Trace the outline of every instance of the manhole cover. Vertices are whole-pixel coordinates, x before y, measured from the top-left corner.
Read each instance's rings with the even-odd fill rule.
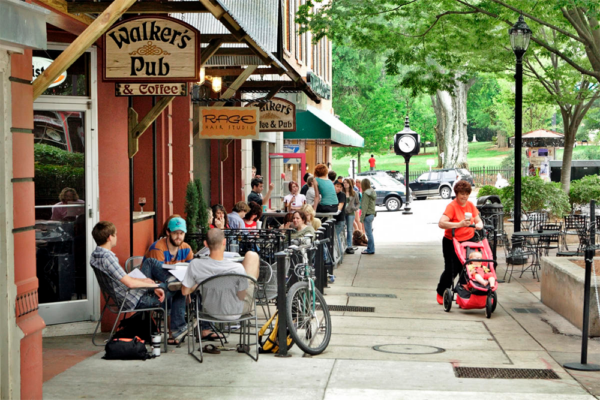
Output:
[[[328,305],[329,310],[332,311],[354,312],[371,312],[371,313],[375,312],[375,307],[352,306],[340,305]]]
[[[485,368],[463,367],[454,367],[455,376],[461,378],[472,378],[495,379],[561,379],[552,369],[526,369],[504,368]]]
[[[397,298],[397,296],[393,294],[386,294],[366,293],[347,293],[347,296],[352,297],[371,297],[390,298]]]
[[[445,352],[445,349],[437,347],[425,345],[407,344],[387,344],[383,345],[372,346],[374,350],[387,353],[402,354],[410,354],[417,355],[434,354],[441,353]]]
[[[513,312],[514,311],[517,313],[522,313],[541,314],[542,312],[542,310],[538,308],[513,308]]]

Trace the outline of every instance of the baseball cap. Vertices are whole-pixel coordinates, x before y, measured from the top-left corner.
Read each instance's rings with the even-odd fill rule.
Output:
[[[179,230],[185,232],[183,233],[187,233],[186,223],[185,220],[179,217],[175,217],[170,220],[168,226],[169,231],[174,232]]]

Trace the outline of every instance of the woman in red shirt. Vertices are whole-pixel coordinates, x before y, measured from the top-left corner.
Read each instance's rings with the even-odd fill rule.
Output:
[[[244,219],[245,227],[248,229],[257,229],[257,222],[262,216],[262,207],[257,203],[253,201],[249,203],[250,211],[245,215]]]
[[[228,219],[226,209],[220,204],[216,204],[212,206],[213,218],[210,225],[210,228],[229,229]]]
[[[477,230],[483,229],[483,225],[477,209],[468,199],[472,189],[469,182],[462,180],[457,183],[454,189],[456,197],[447,207],[439,221],[438,227],[445,230],[442,246],[444,258],[444,270],[440,277],[437,289],[437,294],[436,299],[439,304],[443,304],[443,294],[446,289],[452,287],[455,278],[461,270],[462,265],[455,252],[452,234],[452,229],[455,229],[455,237],[460,242],[473,241],[474,237],[474,228],[468,227],[474,224]],[[471,213],[471,218],[469,221],[465,217],[465,213]]]

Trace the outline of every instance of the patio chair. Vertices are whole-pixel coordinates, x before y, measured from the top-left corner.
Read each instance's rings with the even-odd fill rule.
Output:
[[[564,249],[567,253],[569,250],[567,240],[568,235],[579,235],[579,231],[582,229],[587,229],[587,217],[584,215],[579,215],[572,214],[564,216],[564,230],[562,233],[563,237]]]
[[[542,230],[554,231],[558,231],[559,233],[552,235],[547,235],[541,236],[538,243],[540,248],[544,251],[544,255],[547,256],[549,255],[549,251],[556,249],[557,251],[560,247],[560,233],[562,230],[562,223],[547,223],[539,225]]]
[[[168,334],[167,323],[168,309],[166,303],[164,309],[159,307],[132,309],[125,307],[125,297],[122,302],[119,302],[113,285],[124,285],[121,282],[116,280],[102,271],[92,267],[104,298],[105,304],[100,318],[96,326],[92,339],[94,346],[102,346],[105,344],[96,344],[95,339],[98,329],[102,321],[104,314],[108,310],[112,313],[117,315],[107,342],[111,340],[115,332],[116,327],[120,320],[121,315],[138,312],[158,312],[163,314],[163,339],[164,351],[167,352],[167,344]],[[126,296],[131,292],[142,290],[144,291],[157,289],[154,287],[149,288],[134,288],[136,289],[127,288]]]
[[[213,324],[218,323],[240,323],[240,344],[242,351],[254,360],[258,362],[259,352],[258,325],[256,306],[257,281],[253,277],[242,274],[225,274],[211,277],[200,283],[192,295],[192,302],[187,307],[189,329],[188,348],[188,353],[201,363],[203,362],[203,351],[201,327],[201,322],[205,321]],[[235,288],[241,285],[256,288],[251,292],[245,289],[245,297],[244,301],[234,296],[232,304],[236,305],[235,310],[223,303],[224,308],[228,307],[230,309],[206,309],[206,303],[201,299],[228,299],[232,295],[231,288]],[[246,303],[251,306],[247,313],[240,314],[241,308]],[[195,353],[194,346],[197,337],[199,345],[200,358]],[[251,345],[255,347],[255,356],[250,353]],[[195,330],[192,325],[194,320],[199,321]],[[254,343],[251,343],[251,336],[254,336]],[[248,286],[242,285],[245,280]],[[210,308],[215,307],[209,303]],[[213,316],[218,314],[220,317]]]
[[[525,239],[518,237],[514,237],[509,241],[507,237],[503,239],[505,244],[504,248],[506,264],[507,264],[503,280],[505,280],[510,268],[510,273],[508,282],[509,284],[514,270],[514,266],[519,265],[522,267],[521,276],[525,270],[525,266],[529,261],[529,256],[533,255],[534,253],[525,247]]]
[[[276,273],[271,265],[265,260],[261,259],[259,269],[259,276],[257,280],[256,293],[256,304],[260,305],[267,320],[271,319],[271,314],[269,305],[270,301],[277,297],[277,278]]]
[[[128,258],[125,263],[125,269],[126,273],[129,273],[135,269],[140,267],[142,264],[144,257],[142,256],[134,256],[129,258]]]
[[[527,220],[522,220],[521,225],[523,230],[527,230],[532,231],[538,229],[540,225],[546,223],[548,219],[548,213],[545,211],[533,211],[535,212],[530,212],[526,214],[527,216]]]
[[[566,250],[558,251],[557,253],[557,257],[569,257],[584,256],[585,249],[588,244],[589,240],[589,235],[587,227],[587,222],[585,218],[576,223],[576,224],[570,226],[573,226],[577,235],[578,235],[579,243],[578,247],[576,251],[570,251],[567,246],[565,238],[565,246]],[[565,227],[565,234],[573,234],[571,233]],[[580,215],[572,215],[575,217],[580,217]]]

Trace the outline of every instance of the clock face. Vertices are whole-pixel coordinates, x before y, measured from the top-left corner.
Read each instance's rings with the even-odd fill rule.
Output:
[[[414,150],[416,145],[415,139],[412,136],[408,135],[403,135],[399,140],[399,147],[402,152],[407,153],[408,153]]]

